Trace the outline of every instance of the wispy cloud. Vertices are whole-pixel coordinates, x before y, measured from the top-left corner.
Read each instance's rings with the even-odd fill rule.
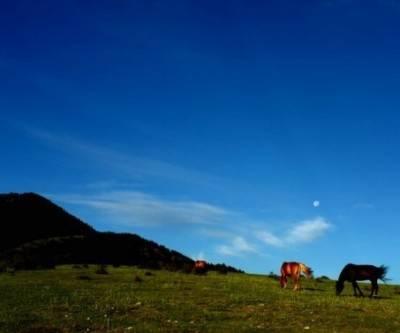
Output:
[[[299,223],[292,228],[289,232],[286,238],[286,243],[308,243],[324,235],[331,227],[331,226],[325,219],[321,217],[316,218],[311,220],[306,220]]]
[[[226,244],[217,246],[216,251],[220,254],[226,256],[241,256],[245,254],[252,253],[257,253],[257,252],[256,248],[247,241],[247,240],[240,236],[237,236],[233,238],[229,244]]]
[[[263,242],[268,245],[277,246],[275,247],[280,247],[284,245],[284,240],[281,239],[270,232],[266,231],[261,231],[257,233],[258,238]]]
[[[96,194],[84,195],[80,194],[56,195],[50,196],[60,202],[84,206],[92,209],[108,217],[112,224],[130,226],[146,226],[151,227],[167,225],[188,225],[197,226],[196,233],[203,237],[221,239],[222,243],[215,248],[218,254],[226,256],[242,256],[252,253],[259,253],[257,249],[257,243],[278,248],[289,247],[300,244],[310,243],[324,236],[333,226],[322,217],[305,220],[295,223],[283,233],[279,235],[254,225],[249,228],[243,228],[243,223],[250,225],[248,219],[244,222],[239,221],[243,216],[230,210],[203,202],[175,200],[169,200],[145,193],[136,191],[109,191]],[[232,224],[232,220],[237,222]]]
[[[195,260],[206,260],[206,257],[203,251],[201,251],[196,255],[192,256],[192,259]]]
[[[301,221],[296,223],[280,237],[268,231],[262,230],[256,232],[257,238],[266,244],[272,246],[279,247],[291,245],[296,244],[300,244],[309,243],[325,235],[328,230],[333,226],[322,217],[315,217],[317,218]]]
[[[219,178],[202,172],[164,161],[144,157],[126,153],[110,148],[86,142],[68,135],[62,135],[54,133],[50,131],[34,127],[22,126],[24,131],[37,140],[58,150],[76,156],[78,161],[83,161],[93,168],[103,167],[108,171],[130,179],[139,180],[146,178],[167,180],[176,182],[207,185],[215,188],[221,181]]]
[[[198,233],[207,237],[219,239],[230,239],[234,237],[236,233],[232,230],[223,229],[219,228],[215,228],[215,226],[212,227],[214,228],[201,228]],[[230,213],[230,216],[232,216],[232,213]],[[218,227],[224,227],[222,225]]]
[[[374,209],[375,207],[375,205],[371,203],[367,202],[357,202],[359,203],[355,203],[352,207],[355,209]]]
[[[155,196],[140,192],[132,191],[113,191],[111,192],[89,195],[82,195],[78,194],[72,195],[52,195],[57,200],[67,203],[85,206],[96,210],[111,217],[115,221],[120,224],[130,225],[151,226],[169,224],[186,224],[209,225],[223,223],[229,214],[229,212],[219,207],[202,202],[165,200]]]

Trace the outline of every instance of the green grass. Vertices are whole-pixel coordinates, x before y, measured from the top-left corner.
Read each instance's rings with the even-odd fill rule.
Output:
[[[303,291],[281,290],[277,281],[263,276],[236,274],[221,275],[212,273],[205,276],[151,270],[151,277],[144,273],[150,271],[129,267],[109,268],[109,275],[97,275],[94,266],[87,269],[73,269],[69,267],[60,267],[54,270],[18,272],[14,275],[0,273],[0,333],[35,333],[106,332],[304,332],[400,332],[400,301],[399,286],[381,285],[380,298],[374,299],[352,297],[351,285],[347,285],[341,297],[334,296],[334,282],[320,282],[302,279]],[[134,281],[137,275],[143,281]]]

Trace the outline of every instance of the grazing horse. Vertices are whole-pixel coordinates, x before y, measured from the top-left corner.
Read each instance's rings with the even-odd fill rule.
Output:
[[[364,296],[357,282],[358,281],[368,280],[371,281],[371,292],[369,297],[373,297],[374,292],[376,296],[378,293],[378,279],[385,281],[385,276],[389,267],[383,266],[378,267],[371,265],[363,265],[347,264],[342,270],[339,277],[338,281],[336,283],[336,295],[340,295],[344,288],[344,282],[347,281],[352,283],[353,288],[354,292],[354,296]]]
[[[193,272],[196,274],[206,274],[208,270],[207,264],[206,261],[202,260],[196,260],[193,267]]]
[[[287,284],[287,277],[291,277],[294,284],[294,290],[296,290],[300,289],[300,277],[303,272],[307,278],[313,277],[312,276],[312,269],[306,266],[305,264],[296,262],[284,262],[281,267],[281,271],[280,284],[281,288],[286,288]]]

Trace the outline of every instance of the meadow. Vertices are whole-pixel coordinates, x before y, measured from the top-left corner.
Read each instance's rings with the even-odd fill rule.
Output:
[[[134,332],[320,332],[400,332],[400,287],[380,284],[380,296],[374,299],[353,297],[351,285],[347,284],[342,296],[337,297],[334,292],[334,281],[302,280],[303,291],[295,292],[289,289],[282,290],[275,279],[260,275],[238,274],[223,275],[212,272],[205,276],[173,272],[145,270],[132,267],[107,268],[109,274],[103,275],[95,274],[95,265],[88,268],[73,268],[69,266],[61,266],[53,270],[23,271],[14,274],[0,273],[0,333],[13,333]],[[369,288],[369,284],[361,284],[363,289]]]

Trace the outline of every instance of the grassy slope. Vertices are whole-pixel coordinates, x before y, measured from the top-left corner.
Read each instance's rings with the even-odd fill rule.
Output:
[[[146,271],[133,268],[109,269],[110,275],[95,275],[94,268],[84,269],[72,269],[67,266],[48,271],[19,272],[14,275],[0,274],[0,331],[9,333],[58,332],[284,332],[297,332],[301,331],[320,332],[400,332],[400,297],[398,287],[383,285],[380,291],[381,299],[352,298],[350,285],[346,286],[343,296],[337,298],[333,292],[333,282],[303,281],[304,291],[280,290],[277,281],[265,277],[240,274],[198,276],[152,270],[153,276],[144,275]],[[80,280],[77,276],[87,276],[92,280]],[[142,282],[134,282],[135,276],[141,277]]]

